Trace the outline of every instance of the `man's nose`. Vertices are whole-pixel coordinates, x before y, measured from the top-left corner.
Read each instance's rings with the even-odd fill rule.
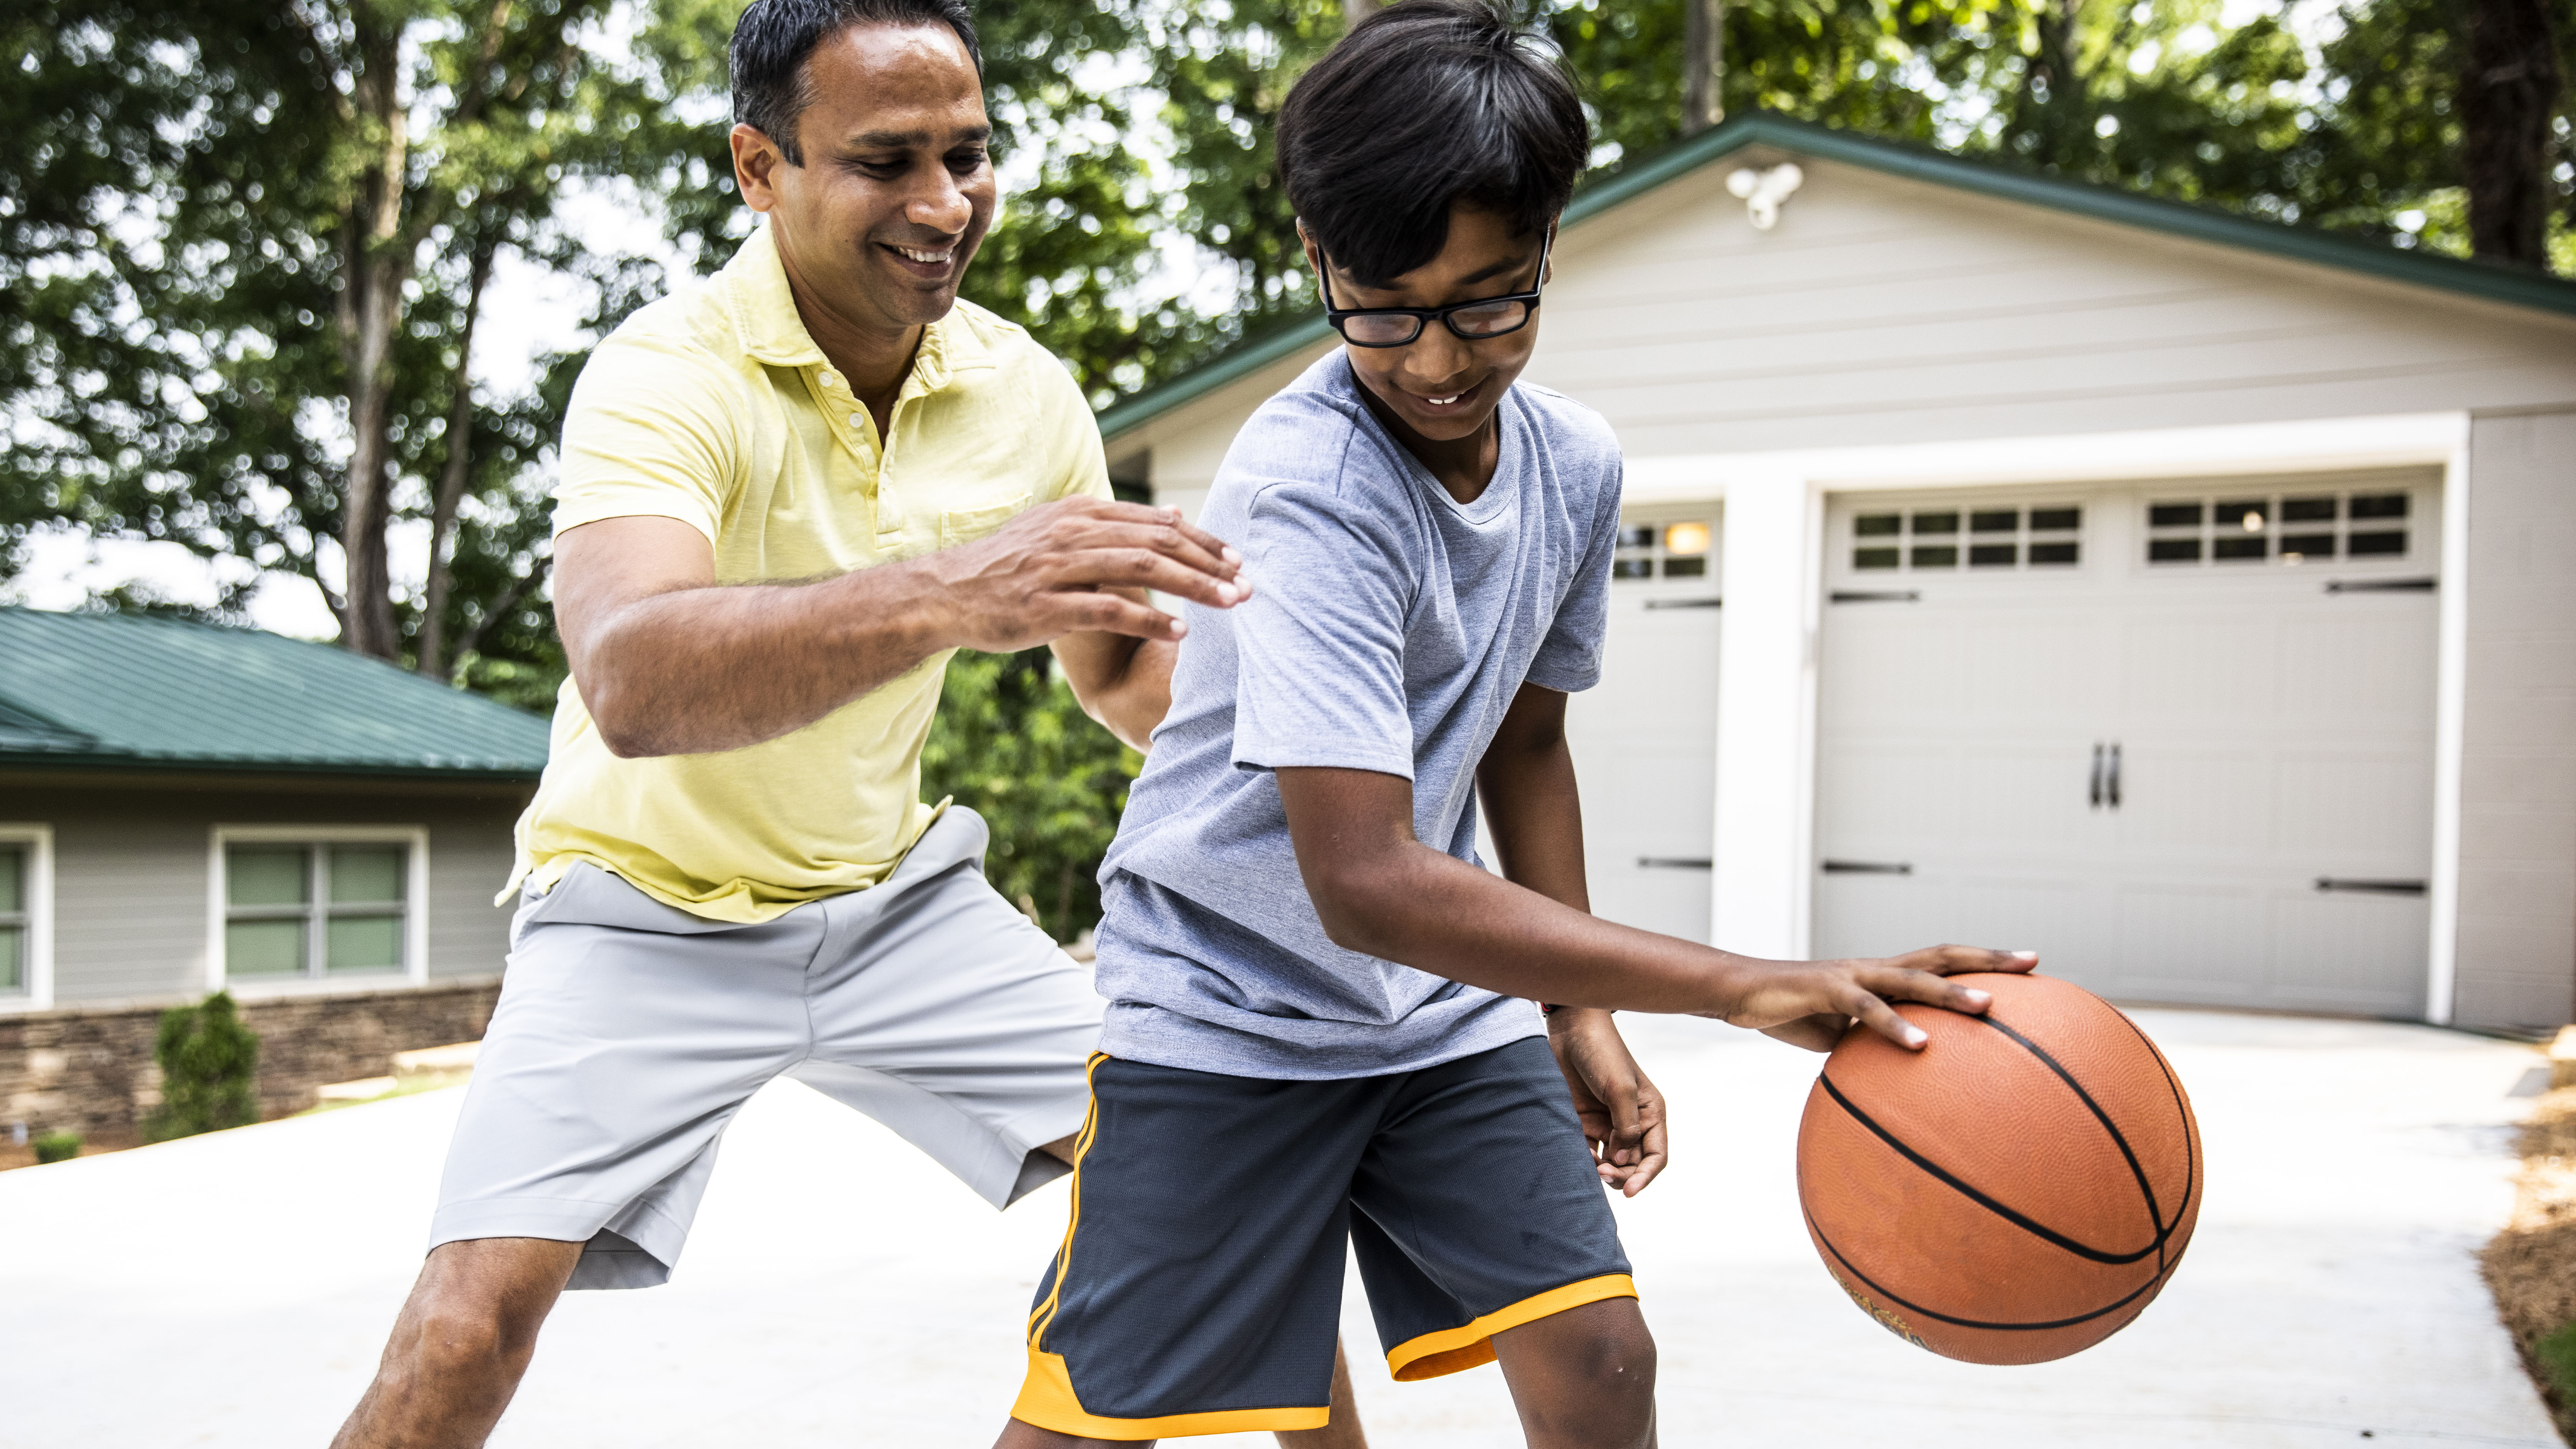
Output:
[[[906,204],[906,219],[919,226],[944,233],[959,233],[965,229],[972,215],[972,203],[946,166],[929,167],[930,179]]]

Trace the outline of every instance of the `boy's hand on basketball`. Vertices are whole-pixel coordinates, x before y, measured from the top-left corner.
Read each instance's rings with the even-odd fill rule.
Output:
[[[1991,1001],[1988,993],[1942,979],[1949,976],[1983,972],[2029,972],[2037,962],[2036,952],[2007,952],[1945,944],[1892,957],[1774,964],[1757,973],[1740,1001],[1723,1018],[1811,1050],[1830,1051],[1854,1020],[1908,1049],[1920,1049],[1929,1038],[1905,1019],[1890,1003],[1912,1001],[1980,1015]]]
[[[1594,1149],[1597,1169],[1604,1184],[1633,1198],[1664,1168],[1668,1159],[1664,1099],[1633,1058],[1607,1010],[1561,1007],[1549,1017],[1549,1042],[1568,1085],[1584,1135]]]

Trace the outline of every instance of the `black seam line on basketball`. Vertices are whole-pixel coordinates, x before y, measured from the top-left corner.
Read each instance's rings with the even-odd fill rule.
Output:
[[[1899,1297],[1860,1271],[1824,1234],[1810,1214],[1805,1218],[1811,1230],[1833,1258],[1874,1293],[1911,1312],[1955,1326],[1997,1331],[2043,1331],[2076,1326],[2117,1311],[2139,1297],[2157,1288],[2168,1274],[2161,1269],[2143,1285],[2110,1305],[2073,1318],[2041,1322],[1988,1322],[1947,1315]]]
[[[2190,1211],[2197,1191],[2197,1145],[2189,1108],[2177,1078],[2161,1052],[2137,1024],[2116,1008],[2113,1013],[2148,1049],[2167,1081],[2175,1103],[2186,1149],[2186,1183],[2173,1226],[2178,1227]],[[2172,1261],[2179,1263],[2178,1252]]]
[[[2036,1057],[2066,1084],[2102,1125],[2126,1160],[2146,1202],[2157,1237],[2153,1246],[2160,1250],[2164,1238],[2170,1230],[2164,1223],[2159,1202],[2138,1158],[2123,1134],[2091,1095],[2060,1062],[2030,1039],[1989,1014],[1972,1018],[2005,1035]]]
[[[2164,1240],[2161,1235],[2148,1246],[2129,1254],[2112,1254],[2088,1246],[2055,1231],[1994,1199],[1912,1149],[1866,1114],[1841,1093],[1826,1074],[1817,1079],[1837,1103],[1859,1123],[1920,1168],[1982,1206],[2040,1238],[2081,1257],[2107,1265],[2125,1265],[2139,1261],[2156,1252]]]

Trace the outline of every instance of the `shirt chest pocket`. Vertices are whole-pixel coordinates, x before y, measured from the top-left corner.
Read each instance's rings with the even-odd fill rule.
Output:
[[[942,511],[939,517],[938,544],[940,548],[953,547],[985,537],[1030,506],[1031,494],[1022,491],[1000,502],[978,507]]]

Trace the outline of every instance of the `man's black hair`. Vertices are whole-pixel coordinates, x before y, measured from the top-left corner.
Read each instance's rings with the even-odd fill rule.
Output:
[[[1295,84],[1277,127],[1278,166],[1291,206],[1331,260],[1366,285],[1383,286],[1432,260],[1446,244],[1450,207],[1460,201],[1502,216],[1522,235],[1545,227],[1565,206],[1589,156],[1589,129],[1573,84],[1544,43],[1486,0],[1404,0],[1365,18]]]
[[[790,164],[803,165],[795,128],[800,115],[813,99],[804,64],[820,42],[847,27],[861,24],[946,25],[955,32],[981,76],[981,55],[972,17],[964,0],[756,0],[741,15],[732,34],[729,56],[734,121],[755,127],[769,137]]]

